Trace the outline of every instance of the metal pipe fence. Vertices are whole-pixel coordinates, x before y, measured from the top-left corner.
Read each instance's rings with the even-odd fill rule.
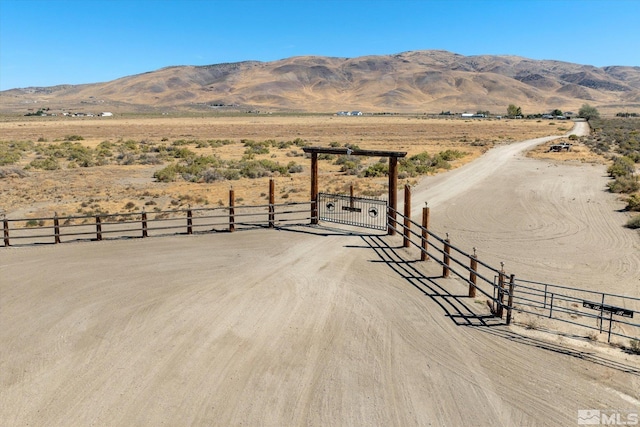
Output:
[[[640,315],[640,298],[623,295],[599,292],[565,286],[518,279],[514,274],[506,274],[503,266],[499,269],[479,260],[475,253],[471,254],[451,244],[448,234],[444,239],[428,230],[428,213],[423,216],[423,224],[419,224],[400,212],[391,212],[393,208],[389,207],[390,215],[394,213],[400,220],[393,225],[394,232],[405,235],[405,246],[413,246],[419,249],[422,260],[432,259],[443,267],[443,277],[448,277],[450,272],[469,285],[469,296],[474,297],[478,291],[490,300],[493,315],[501,318],[506,310],[506,323],[510,324],[513,312],[528,314],[574,325],[585,329],[607,334],[607,342],[611,341],[612,336],[634,340],[640,340],[640,324],[637,319]]]

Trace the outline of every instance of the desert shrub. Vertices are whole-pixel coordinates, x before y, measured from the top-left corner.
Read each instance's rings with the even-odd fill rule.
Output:
[[[205,170],[202,175],[202,180],[207,183],[209,183],[217,181],[222,181],[226,179],[223,171],[222,171],[218,169],[210,168],[206,170]]]
[[[22,158],[23,154],[29,151],[33,151],[34,145],[31,141],[23,142],[18,142],[14,141],[8,142],[4,141],[0,141],[0,166],[14,164]]]
[[[357,175],[360,168],[360,166],[358,162],[353,160],[348,160],[344,162],[341,165],[340,171],[347,174],[348,175]]]
[[[640,194],[632,194],[627,200],[627,205],[624,210],[631,211],[640,211]]]
[[[31,228],[31,227],[35,227],[39,226],[39,222],[38,221],[34,219],[29,219],[31,220],[26,221],[25,226]]]
[[[269,146],[273,145],[276,142],[272,140],[268,140],[261,142],[257,142],[250,140],[246,140],[244,139],[240,141],[242,142],[246,148],[245,151],[245,155],[248,156],[263,154],[269,154]]]
[[[360,162],[360,158],[356,157],[352,157],[347,155],[340,155],[335,158],[334,164],[341,166],[340,171],[349,175],[357,175],[361,167]]]
[[[615,178],[631,174],[635,171],[634,161],[630,157],[625,156],[614,158],[613,163],[608,167],[607,172],[611,177]]]
[[[65,136],[64,139],[66,141],[81,141],[85,139],[82,136],[78,135],[67,135],[69,136]]]
[[[637,176],[631,175],[626,175],[624,176],[619,176],[613,181],[607,184],[609,190],[613,193],[632,193],[640,190],[640,183]]]
[[[640,355],[640,340],[636,339],[631,339],[629,349],[631,353],[638,355]]]
[[[182,148],[178,148],[168,147],[167,150],[170,154],[171,155],[175,158],[187,159],[187,158],[196,156],[196,153],[184,147]]]
[[[306,141],[300,138],[297,138],[292,141],[294,145],[295,145],[298,147],[304,147],[309,145]]]
[[[132,152],[136,153],[140,151],[140,147],[139,143],[134,140],[130,139],[125,141],[124,141],[120,144],[119,148],[121,152]]]
[[[635,229],[639,229],[640,227],[640,215],[637,215],[630,219],[629,219],[625,225],[628,228]]]
[[[102,158],[108,157],[112,157],[113,155],[112,149],[115,145],[108,141],[102,141],[96,148],[96,156]]]
[[[463,157],[467,154],[466,153],[458,151],[459,150],[448,150],[438,153],[438,157],[439,157],[446,161],[452,161]]]
[[[147,153],[143,153],[138,157],[137,162],[138,163],[142,165],[156,165],[161,164],[164,162],[156,155],[149,154]]]
[[[176,180],[178,172],[178,165],[174,163],[166,167],[155,172],[153,176],[157,181],[162,182],[171,182]]]
[[[183,139],[178,139],[180,140],[176,140],[171,144],[174,146],[181,146],[188,145],[196,141],[190,141]]]
[[[570,135],[569,135],[568,139],[572,141],[578,140],[579,138],[576,134],[572,134]]]
[[[225,179],[230,180],[239,180],[241,177],[240,171],[237,169],[227,169],[223,172]]]
[[[270,160],[258,160],[256,161],[242,162],[240,169],[240,175],[249,178],[258,178],[267,176],[271,176],[275,173],[279,173],[281,175],[288,175],[287,167],[279,164]]]
[[[370,166],[366,169],[364,170],[363,175],[366,177],[372,177],[387,176],[388,174],[388,166],[387,164],[379,162],[375,164]]]
[[[234,142],[230,140],[226,139],[227,140],[210,140],[208,141],[209,145],[213,148],[221,147],[221,146],[233,144]]]
[[[127,202],[124,207],[125,210],[131,210],[135,209],[136,206],[135,203],[130,201],[131,202]]]
[[[0,166],[8,165],[13,164],[20,160],[21,156],[20,152],[13,150],[11,150],[3,145],[0,145]]]
[[[94,166],[95,164],[93,153],[93,151],[89,148],[77,143],[66,147],[68,155],[67,156],[67,160],[74,162],[79,166],[83,167],[87,167]]]
[[[303,166],[301,165],[299,165],[294,162],[289,162],[287,165],[287,169],[288,173],[299,173],[303,172]]]
[[[126,152],[124,153],[120,153],[117,157],[118,164],[125,165],[132,165],[136,163],[136,156],[134,153]]]
[[[29,165],[35,169],[50,170],[56,170],[61,168],[57,159],[53,157],[49,157],[45,158],[34,159]]]

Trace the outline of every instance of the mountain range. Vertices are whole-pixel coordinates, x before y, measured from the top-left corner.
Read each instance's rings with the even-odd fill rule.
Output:
[[[255,111],[328,112],[357,110],[370,113],[395,112],[466,112],[487,111],[504,114],[509,103],[521,106],[523,113],[541,113],[555,109],[576,111],[586,103],[601,109],[620,110],[640,110],[640,66],[616,66],[598,67],[551,60],[534,60],[516,56],[500,55],[465,56],[445,51],[428,50],[403,52],[398,54],[345,58],[314,56],[293,57],[270,62],[250,61],[200,66],[174,66],[100,83],[12,89],[0,92],[0,112],[25,112],[45,108],[67,111],[160,112],[182,110],[208,110],[213,109]]]

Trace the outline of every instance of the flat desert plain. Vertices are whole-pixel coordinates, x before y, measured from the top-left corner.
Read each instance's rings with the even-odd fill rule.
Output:
[[[226,160],[239,161],[245,156],[246,147],[242,140],[287,142],[299,139],[312,146],[355,145],[363,149],[406,151],[409,156],[425,152],[434,155],[445,150],[458,150],[466,153],[465,157],[452,162],[455,167],[472,160],[491,147],[524,139],[566,132],[571,129],[571,122],[542,122],[519,120],[476,120],[430,119],[419,116],[376,116],[348,117],[311,115],[305,116],[289,116],[246,115],[211,117],[104,117],[84,118],[50,117],[20,117],[0,119],[0,141],[29,141],[42,146],[59,145],[71,136],[83,138],[71,143],[94,148],[105,142],[121,146],[131,140],[136,148],[166,147],[186,148],[199,155],[219,157]],[[267,204],[268,178],[219,181],[208,183],[194,183],[181,180],[159,184],[153,177],[154,173],[179,159],[168,159],[162,164],[126,164],[117,160],[119,148],[115,148],[107,166],[69,168],[64,159],[60,159],[61,169],[48,171],[31,169],[26,177],[10,176],[0,180],[0,192],[3,196],[0,211],[11,218],[52,216],[55,211],[61,216],[88,214],[99,211],[112,213],[125,211],[127,204],[137,211],[154,208],[165,210],[188,206],[215,206],[227,203],[229,188],[233,187],[240,204]],[[254,155],[256,160],[276,161],[283,165],[293,162],[302,168],[302,172],[276,177],[277,203],[288,201],[307,201],[309,197],[309,174],[310,160],[305,158],[300,147],[292,146],[284,149],[270,148],[268,153]],[[322,191],[345,193],[353,183],[358,194],[378,196],[386,194],[387,178],[362,179],[340,172],[341,166],[330,160],[320,160]],[[39,156],[31,151],[14,166],[22,168]],[[197,142],[230,141],[228,145],[199,148]],[[379,158],[361,158],[364,165],[378,163]]]
[[[400,237],[340,231],[324,226],[66,244],[2,248],[0,271],[0,419],[3,425],[67,426],[72,425],[267,425],[577,426],[579,411],[600,410],[626,417],[640,410],[640,362],[637,356],[578,335],[508,326],[491,317],[485,302],[467,298],[466,285],[454,278],[441,278],[442,269],[435,261],[420,262],[415,248],[402,248]],[[640,235],[622,227],[626,219],[618,210],[623,203],[604,191],[605,168],[603,164],[526,158],[525,151],[552,139],[532,137],[521,142],[502,143],[457,169],[422,179],[413,186],[415,217],[425,202],[431,207],[433,229],[464,249],[477,247],[480,258],[492,263],[504,261],[509,270],[524,277],[639,296]],[[585,132],[584,123],[571,132]]]

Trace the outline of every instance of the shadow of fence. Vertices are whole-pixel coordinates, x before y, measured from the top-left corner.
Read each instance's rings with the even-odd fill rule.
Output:
[[[559,285],[543,283],[516,278],[515,274],[505,272],[503,264],[499,270],[479,260],[475,253],[471,254],[453,245],[448,237],[442,238],[429,230],[429,207],[423,208],[422,223],[418,224],[410,218],[410,205],[406,203],[404,214],[389,208],[389,222],[392,232],[401,234],[403,238],[403,247],[408,248],[413,246],[420,251],[420,260],[433,260],[441,265],[443,269],[442,277],[448,277],[452,273],[468,285],[468,297],[476,297],[478,291],[487,298],[493,314],[501,320],[506,312],[506,323],[510,324],[514,312],[570,324],[591,334],[606,333],[608,343],[614,337],[630,339],[633,345],[640,347],[640,324],[637,320],[640,313],[640,298],[622,295],[591,291]]]

